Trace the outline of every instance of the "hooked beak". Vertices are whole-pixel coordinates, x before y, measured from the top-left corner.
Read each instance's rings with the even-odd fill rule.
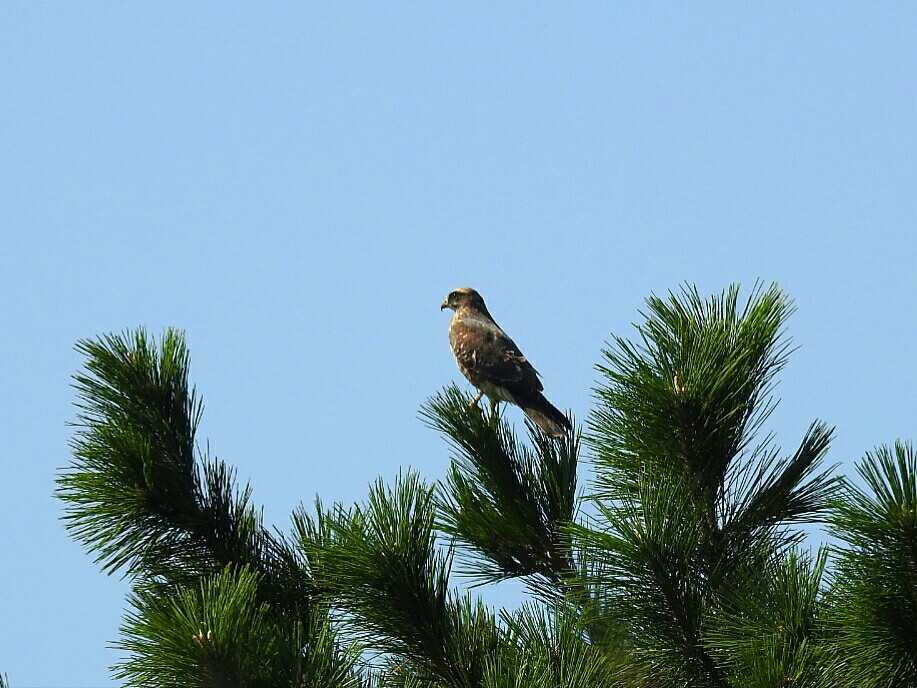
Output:
[[[448,300],[449,299],[447,299],[443,301],[440,307],[441,310],[447,309],[449,307]]]

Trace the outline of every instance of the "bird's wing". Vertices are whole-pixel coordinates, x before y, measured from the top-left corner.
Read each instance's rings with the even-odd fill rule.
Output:
[[[543,386],[538,377],[538,373],[513,341],[492,321],[469,319],[463,322],[458,333],[459,345],[456,349],[456,356],[462,358],[461,363],[472,370],[483,379],[507,389],[512,392],[522,392],[543,391]]]

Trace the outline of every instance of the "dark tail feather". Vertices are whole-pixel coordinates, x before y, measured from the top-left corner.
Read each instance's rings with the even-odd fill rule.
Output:
[[[553,437],[561,437],[571,430],[571,425],[569,419],[546,399],[540,392],[536,397],[527,400],[519,406],[528,418],[547,434]]]

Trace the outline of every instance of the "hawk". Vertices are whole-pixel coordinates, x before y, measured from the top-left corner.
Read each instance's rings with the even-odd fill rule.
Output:
[[[495,323],[479,293],[472,288],[460,288],[450,292],[441,305],[441,309],[450,309],[454,311],[449,328],[449,340],[459,370],[479,392],[471,404],[476,405],[483,395],[487,395],[493,410],[500,401],[516,404],[533,423],[550,436],[561,437],[572,427],[568,418],[545,398],[539,374],[508,335]]]

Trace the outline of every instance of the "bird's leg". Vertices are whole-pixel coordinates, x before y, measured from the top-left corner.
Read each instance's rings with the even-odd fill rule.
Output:
[[[468,405],[469,409],[470,408],[477,406],[483,395],[483,391],[478,391],[477,395],[475,397]]]
[[[490,405],[490,409],[491,417],[497,417],[498,400],[491,398],[489,398]]]

